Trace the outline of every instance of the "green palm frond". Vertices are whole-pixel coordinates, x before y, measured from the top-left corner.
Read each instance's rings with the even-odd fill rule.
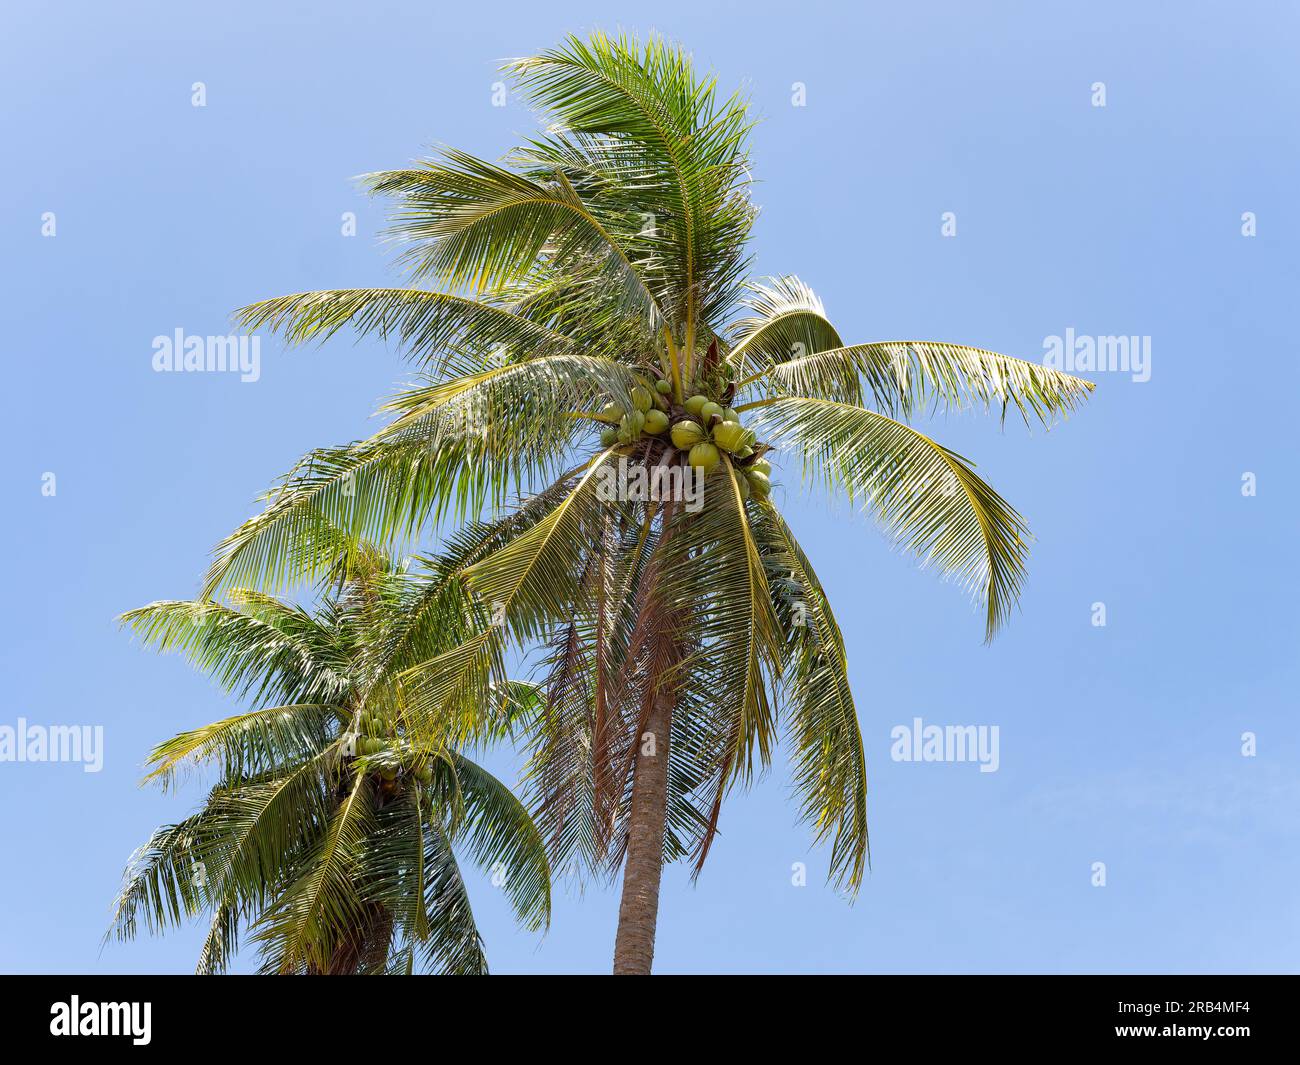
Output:
[[[818,841],[832,837],[830,875],[851,893],[860,886],[869,857],[866,767],[861,734],[849,680],[845,646],[825,592],[801,546],[775,507],[767,503],[756,508],[755,530],[768,567],[775,572],[771,585],[787,643],[784,706],[795,766],[795,788],[801,794],[803,819],[813,827]]]
[[[632,40],[596,33],[587,41],[570,36],[561,47],[506,65],[530,100],[551,115],[573,136],[621,142],[606,149],[607,156],[629,144],[638,165],[662,176],[662,185],[643,189],[642,209],[655,215],[660,257],[678,287],[669,315],[688,329],[724,311],[736,297],[737,280],[748,261],[744,251],[753,216],[747,195],[749,179],[745,149],[751,124],[744,102],[737,96],[720,100],[715,82],[696,79],[688,53],[654,37],[639,47]],[[607,174],[611,168],[597,164],[594,169]]]
[[[539,930],[549,925],[551,910],[550,867],[543,839],[527,810],[505,785],[477,764],[462,756],[454,755],[444,765],[455,774],[464,807],[452,836],[454,842],[464,845],[475,862],[492,876],[509,898],[518,920],[529,930]]]
[[[696,849],[695,871],[703,866],[715,834],[723,798],[733,782],[747,783],[752,777],[756,752],[763,767],[769,763],[775,736],[775,708],[770,697],[771,680],[781,674],[781,637],[764,568],[738,481],[729,460],[719,465],[704,486],[705,497],[715,502],[689,521],[679,515],[673,526],[663,593],[683,618],[692,618],[691,629],[699,649],[680,667],[692,674],[690,683],[704,690],[712,707],[710,755],[712,783],[708,800],[708,826]],[[697,603],[707,604],[703,613],[693,606]]]
[[[365,909],[355,871],[375,823],[369,775],[358,773],[339,807],[332,814],[328,827],[303,872],[259,918],[252,928],[252,939],[263,946],[263,972],[328,972],[338,949],[345,944],[348,934],[366,923]]]
[[[232,717],[182,733],[156,747],[146,762],[151,768],[144,781],[158,780],[166,787],[174,783],[176,772],[184,764],[198,765],[211,760],[220,764],[222,780],[229,783],[239,782],[301,762],[328,744],[340,723],[346,723],[351,715],[345,708],[328,704],[292,704],[272,707]]]
[[[218,545],[204,585],[205,597],[236,584],[278,589],[321,576],[365,540],[398,549],[424,525],[449,515],[460,522],[488,505],[501,506],[510,492],[539,488],[556,476],[577,433],[590,430],[576,415],[591,408],[599,395],[628,394],[638,381],[628,367],[584,356],[562,355],[504,365],[466,377],[410,389],[384,409],[399,416],[371,439],[349,446],[314,451],[298,465],[268,497],[268,505]]]
[[[500,626],[490,624],[485,630],[472,636],[461,644],[404,671],[400,678],[405,694],[401,717],[403,724],[422,745],[435,745],[441,740],[463,744],[472,742],[482,735],[489,708],[500,705],[497,693],[504,683],[504,634]]]
[[[643,315],[654,328],[663,316],[660,307],[617,234],[580,198],[561,171],[530,178],[448,147],[440,160],[425,161],[418,168],[369,174],[362,179],[372,192],[400,198],[389,237],[407,246],[400,258],[417,279],[434,279],[454,289],[463,285],[479,292],[499,289],[528,276],[543,256],[560,272],[596,261],[601,272],[617,279],[625,306]]]
[[[429,930],[427,937],[417,946],[426,967],[450,975],[487,975],[488,967],[483,944],[473,913],[468,892],[454,854],[450,838],[435,818],[426,818],[426,867],[428,871],[424,900]]]
[[[193,835],[199,824],[201,815],[194,815],[178,824],[161,826],[151,836],[149,840],[132,854],[125,870],[122,888],[115,902],[113,922],[105,937],[124,941],[135,937],[142,926],[151,934],[157,934],[180,923],[200,912],[206,900],[204,892],[194,873]]]
[[[842,346],[840,336],[828,319],[821,301],[810,288],[796,277],[792,276],[769,279],[767,284],[756,282],[750,284],[743,303],[752,313],[732,323],[731,333],[732,346],[727,358],[742,378],[757,374],[773,365]]]
[[[1005,623],[1020,591],[1028,549],[1028,530],[1022,518],[957,455],[907,425],[870,410],[822,399],[788,398],[774,401],[760,410],[754,422],[775,439],[788,441],[803,458],[806,473],[864,503],[895,542],[971,591],[986,608],[986,641]]]
[[[236,323],[252,332],[265,326],[291,343],[323,342],[347,326],[359,337],[372,335],[398,341],[404,351],[428,373],[443,373],[448,351],[473,350],[505,352],[507,357],[533,356],[573,350],[573,340],[502,307],[450,293],[400,288],[318,290],[282,296],[250,305],[236,312]]]
[[[938,410],[957,410],[970,406],[997,409],[1001,419],[1012,405],[1019,411],[1028,426],[1031,414],[1046,426],[1076,408],[1096,387],[1090,382],[1038,364],[976,348],[953,344],[913,341],[898,341],[829,348],[776,364],[769,369],[766,380],[778,393],[862,403],[865,391],[882,411],[909,416],[930,406]]]
[[[177,651],[229,692],[258,700],[270,698],[287,703],[332,701],[342,698],[350,687],[328,636],[310,618],[287,611],[275,616],[257,617],[252,609],[243,610],[209,601],[159,601],[123,614],[120,621],[158,651]]]
[[[427,942],[432,930],[425,904],[425,894],[431,874],[424,822],[428,797],[418,783],[375,811],[376,830],[368,840],[358,865],[357,875],[363,884],[366,901],[379,905],[392,917],[395,946],[391,953],[395,958],[404,948]],[[414,956],[407,950],[412,965]]]
[[[597,534],[603,513],[597,475],[610,452],[604,451],[591,461],[565,498],[554,507],[547,516],[518,537],[464,571],[464,577],[489,609],[520,638],[535,638],[567,613],[567,608],[576,593],[591,536]]]

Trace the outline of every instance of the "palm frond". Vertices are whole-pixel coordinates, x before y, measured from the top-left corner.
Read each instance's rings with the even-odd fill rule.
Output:
[[[752,282],[742,302],[751,313],[731,324],[731,345],[727,358],[742,379],[778,364],[842,346],[840,336],[828,319],[821,301],[812,290],[797,277],[792,275],[770,279],[766,283]]]
[[[448,353],[466,349],[502,352],[501,357],[512,359],[573,350],[573,340],[503,307],[451,293],[402,288],[375,288],[314,291],[281,296],[253,304],[236,311],[236,323],[251,332],[266,327],[292,344],[325,341],[347,326],[359,337],[372,335],[397,341],[406,354],[430,374],[440,374],[445,370]]]
[[[859,889],[869,857],[867,814],[867,778],[862,738],[850,685],[844,643],[825,592],[799,542],[770,501],[755,508],[755,534],[774,579],[769,581],[786,638],[785,709],[795,768],[795,787],[802,797],[802,816],[814,829],[817,841],[832,837],[830,876],[851,893]]]
[[[789,441],[803,457],[806,473],[862,502],[897,543],[971,591],[986,608],[985,639],[990,640],[1007,619],[1019,593],[1024,574],[1028,534],[1024,520],[958,455],[910,427],[873,411],[846,404],[811,398],[786,398],[773,401],[756,413],[755,423],[774,439]]]
[[[230,692],[257,700],[271,698],[287,703],[330,702],[343,698],[350,684],[328,635],[309,618],[289,612],[258,617],[255,613],[210,601],[160,601],[124,613],[119,620],[139,635],[145,644],[161,652],[177,651]]]
[[[477,764],[460,755],[453,755],[444,765],[455,774],[463,803],[463,810],[451,838],[453,843],[466,847],[476,863],[491,873],[510,899],[517,918],[527,928],[533,931],[548,927],[551,913],[550,868],[543,841],[527,810],[505,785]]]
[[[1095,388],[1092,382],[1031,362],[972,347],[936,342],[898,341],[829,348],[772,365],[766,381],[778,393],[862,403],[864,387],[881,411],[909,416],[930,407],[936,411],[957,410],[967,407],[996,408],[1002,420],[1013,405],[1029,426],[1031,414],[1046,426],[1075,409]]]
[[[440,160],[429,160],[412,169],[369,174],[362,179],[372,192],[401,197],[389,236],[407,246],[401,258],[417,279],[431,278],[454,288],[464,285],[479,292],[499,289],[529,276],[542,259],[562,273],[576,261],[585,263],[596,256],[602,269],[619,280],[625,305],[642,313],[653,328],[662,319],[662,311],[618,236],[584,202],[560,172],[535,180],[449,147]]]

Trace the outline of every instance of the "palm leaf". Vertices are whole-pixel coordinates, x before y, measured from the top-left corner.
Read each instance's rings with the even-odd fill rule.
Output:
[[[957,455],[906,425],[867,409],[820,399],[786,397],[763,407],[754,422],[773,438],[790,440],[803,455],[806,472],[862,501],[896,542],[971,591],[986,608],[986,641],[1004,624],[1019,594],[1026,562],[1028,530],[1022,518]]]

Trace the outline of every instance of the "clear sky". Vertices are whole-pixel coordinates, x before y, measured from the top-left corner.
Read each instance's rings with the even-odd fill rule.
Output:
[[[323,349],[286,352],[265,340],[260,379],[152,372],[152,339],[163,333],[226,334],[232,308],[287,291],[391,282],[388,254],[375,244],[384,209],[357,194],[351,175],[405,164],[439,141],[495,158],[533,127],[521,104],[491,105],[496,63],[596,27],[662,31],[686,43],[726,86],[745,84],[764,120],[754,136],[759,272],[796,273],[815,287],[847,339],[950,339],[1039,360],[1050,335],[1150,337],[1150,380],[1098,371],[1093,401],[1050,434],[968,413],[929,426],[1026,514],[1036,537],[1022,610],[991,648],[962,593],[892,551],[862,515],[799,493],[798,470],[778,471],[778,494],[826,583],[846,637],[868,758],[873,871],[853,906],[822,883],[827,859],[796,823],[784,758],[749,795],[732,795],[707,870],[694,886],[680,867],[665,878],[656,962],[658,972],[1295,971],[1300,934],[1297,613],[1296,285],[1300,14],[1282,4],[1025,4],[557,3],[31,3],[9,0],[1,24],[0,310],[5,336],[3,702],[0,723],[102,725],[104,766],[0,763],[0,969],[7,971],[190,971],[199,931],[99,950],[124,861],[156,824],[182,816],[201,796],[136,787],[152,743],[236,708],[181,660],[143,651],[113,621],[125,608],[195,594],[211,546],[253,510],[253,498],[307,448],[357,438],[406,372],[397,352],[340,337]],[[561,894],[546,938],[515,931],[499,892],[477,880],[473,896],[496,972],[601,972],[609,969],[618,897],[608,887]],[[890,730],[919,716],[925,723],[998,725],[1000,767],[891,761]],[[358,236],[340,235],[345,211],[357,212]],[[794,862],[808,862],[808,886],[791,884]],[[191,106],[193,83],[206,83],[206,107]]]

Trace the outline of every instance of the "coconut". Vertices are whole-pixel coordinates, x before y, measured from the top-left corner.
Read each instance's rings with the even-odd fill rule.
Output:
[[[701,442],[692,446],[689,453],[688,460],[690,465],[701,469],[706,472],[712,469],[720,460],[718,449],[710,442]]]
[[[724,421],[713,429],[712,439],[716,445],[726,451],[732,453],[736,452],[742,444],[744,433],[743,427],[737,423]]]
[[[624,442],[630,442],[639,436],[645,424],[645,414],[640,411],[633,411],[624,415],[620,422],[619,433],[619,439]]]
[[[656,435],[662,434],[669,426],[669,419],[661,410],[653,409],[645,413],[644,430],[647,434]]]
[[[423,784],[428,785],[432,784],[432,771],[430,766],[426,764],[420,767],[416,772],[417,779]]]
[[[673,425],[671,431],[671,438],[673,443],[677,448],[685,450],[704,440],[705,433],[702,427],[696,422],[689,420],[682,420]]]
[[[684,405],[687,411],[692,415],[697,418],[701,417],[701,410],[709,401],[707,397],[699,394],[690,396],[686,401]]]
[[[601,421],[612,423],[618,422],[625,412],[622,408],[615,403],[611,402],[605,405],[598,416]]]
[[[747,480],[755,495],[761,498],[765,498],[770,494],[771,486],[768,476],[764,473],[755,470],[751,468],[747,473]]]
[[[600,441],[603,447],[608,447],[612,446],[618,441],[618,430],[611,426],[603,429],[600,435]]]
[[[667,395],[672,391],[672,386],[669,381],[660,379],[655,382],[655,390],[661,395]]]
[[[736,481],[742,501],[750,498],[751,490],[747,477],[737,472]]]
[[[760,458],[755,461],[749,468],[750,472],[756,472],[761,473],[765,476],[770,477],[772,466],[766,459]]]
[[[630,397],[636,410],[644,413],[650,409],[653,404],[652,393],[647,389],[639,385],[633,388],[630,393]]]
[[[725,407],[723,411],[723,417],[726,422],[738,423],[740,422],[740,418],[737,412],[732,407]]]
[[[721,418],[723,414],[723,406],[714,402],[706,402],[701,409],[700,416],[706,426],[715,416]]]

